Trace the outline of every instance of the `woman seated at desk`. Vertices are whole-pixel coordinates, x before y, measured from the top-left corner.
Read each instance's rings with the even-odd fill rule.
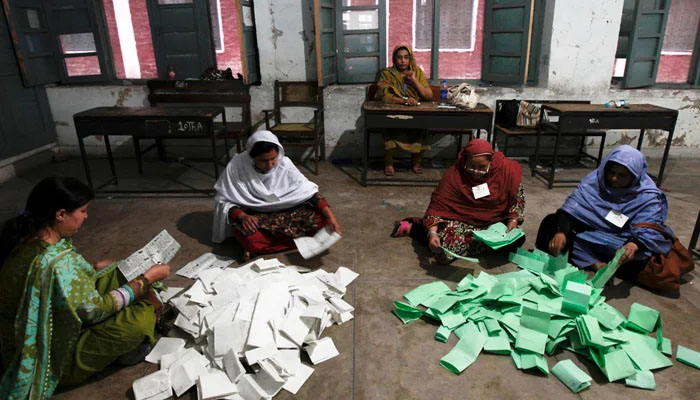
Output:
[[[156,265],[134,280],[126,282],[117,267],[117,262],[101,261],[92,266],[74,248],[71,239],[87,217],[87,208],[94,195],[91,189],[76,179],[51,177],[43,180],[34,187],[21,214],[6,222],[0,236],[0,347],[4,372],[0,386],[0,399],[44,399],[50,397],[58,385],[71,385],[79,383],[116,360],[122,364],[132,365],[144,359],[155,340],[155,325],[161,305],[150,286],[168,276],[170,266]]]
[[[219,244],[228,237],[234,235],[246,251],[244,258],[248,259],[255,254],[264,254],[285,251],[295,248],[294,238],[313,235],[320,229],[327,225],[334,231],[341,233],[341,228],[328,204],[318,192],[318,186],[306,178],[284,154],[284,149],[275,135],[268,131],[258,131],[248,139],[245,152],[235,155],[215,185],[216,193],[212,241]]]
[[[409,235],[419,240],[426,242],[438,262],[448,263],[454,260],[454,256],[448,255],[442,248],[461,256],[473,256],[485,251],[487,246],[473,237],[473,231],[484,229],[497,222],[503,222],[509,231],[523,223],[525,202],[522,182],[522,169],[520,164],[507,158],[500,152],[494,152],[491,145],[484,139],[473,139],[461,150],[456,164],[447,170],[431,197],[431,201],[423,218],[407,218],[396,225],[392,237]],[[507,248],[521,245],[526,240],[524,236]]]
[[[633,279],[642,270],[653,253],[669,253],[672,242],[654,229],[633,226],[638,223],[651,223],[659,225],[672,235],[670,229],[664,225],[668,209],[666,197],[647,174],[647,164],[642,153],[628,145],[621,145],[613,150],[603,161],[599,167],[587,175],[556,213],[546,216],[539,227],[536,243],[538,249],[557,255],[563,251],[569,251],[570,262],[580,268],[600,269],[613,258],[619,248],[624,247],[625,251],[620,260],[624,267],[617,272],[622,278]]]
[[[411,106],[418,105],[420,100],[432,100],[432,91],[421,68],[417,65],[413,55],[408,46],[400,45],[393,50],[392,55],[393,66],[385,69],[381,72],[377,83],[378,89],[375,95],[375,99],[383,102]],[[398,147],[412,154],[412,171],[417,174],[423,173],[421,162],[424,151],[429,150],[428,138],[425,130],[412,129],[402,130],[391,129],[385,131],[384,136],[385,153],[384,157],[385,175],[390,176],[394,175],[395,171],[393,166],[394,156]]]

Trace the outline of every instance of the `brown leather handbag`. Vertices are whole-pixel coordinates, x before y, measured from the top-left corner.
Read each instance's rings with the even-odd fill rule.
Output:
[[[638,223],[632,226],[635,228],[646,228],[655,230],[661,233],[663,236],[672,241],[672,245],[668,254],[653,254],[642,271],[637,275],[637,281],[644,286],[661,291],[679,291],[680,277],[694,269],[694,264],[690,253],[681,243],[678,238],[668,233],[662,226],[652,223]]]

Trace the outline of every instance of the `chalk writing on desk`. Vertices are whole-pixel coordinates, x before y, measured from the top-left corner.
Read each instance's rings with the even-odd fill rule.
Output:
[[[191,121],[178,121],[178,131],[181,132],[201,132],[204,130],[204,126],[201,122]]]
[[[600,122],[598,118],[589,118],[589,123],[592,124],[599,124]]]
[[[176,81],[175,83],[175,87],[178,88],[187,88],[189,86],[188,82],[184,81]]]

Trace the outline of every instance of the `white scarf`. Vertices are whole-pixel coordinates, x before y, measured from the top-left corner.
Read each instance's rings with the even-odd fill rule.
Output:
[[[298,205],[310,199],[318,190],[318,186],[305,177],[284,154],[284,150],[277,137],[271,132],[263,130],[256,132],[248,139],[245,152],[236,154],[227,166],[215,185],[216,194],[215,199],[216,205],[214,214],[213,235],[212,241],[219,243],[232,234],[228,212],[232,206],[242,207],[265,212],[285,210]],[[278,159],[274,167],[265,174],[255,168],[254,160],[249,154],[254,145],[261,141],[273,143],[278,146]]]

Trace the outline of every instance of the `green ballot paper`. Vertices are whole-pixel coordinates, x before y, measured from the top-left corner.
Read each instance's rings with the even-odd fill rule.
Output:
[[[598,271],[591,281],[591,285],[595,288],[602,288],[606,284],[608,280],[612,278],[615,273],[620,266],[619,261],[624,253],[624,248],[617,249],[617,251],[613,259],[604,267]]]
[[[700,370],[700,352],[698,352],[680,345],[677,348],[676,359],[681,362],[694,367]]]
[[[474,230],[473,235],[476,239],[484,243],[493,249],[497,250],[514,242],[524,235],[524,232],[519,228],[515,228],[506,233],[507,228],[504,224],[499,222],[490,226],[485,230]]]
[[[480,262],[479,261],[479,260],[475,258],[462,256],[455,253],[443,247],[440,248],[448,255],[452,257],[476,263]]]
[[[592,378],[577,366],[570,360],[563,360],[556,364],[551,370],[553,374],[573,392],[577,393],[591,385]]]
[[[456,374],[460,373],[475,361],[483,348],[486,341],[486,336],[480,332],[474,323],[470,322],[466,325],[464,335],[450,352],[441,359],[440,365],[452,372]]]
[[[640,371],[636,374],[629,377],[625,379],[625,384],[631,387],[635,387],[648,390],[656,390],[656,386],[654,376],[652,372],[644,370],[646,371]]]

